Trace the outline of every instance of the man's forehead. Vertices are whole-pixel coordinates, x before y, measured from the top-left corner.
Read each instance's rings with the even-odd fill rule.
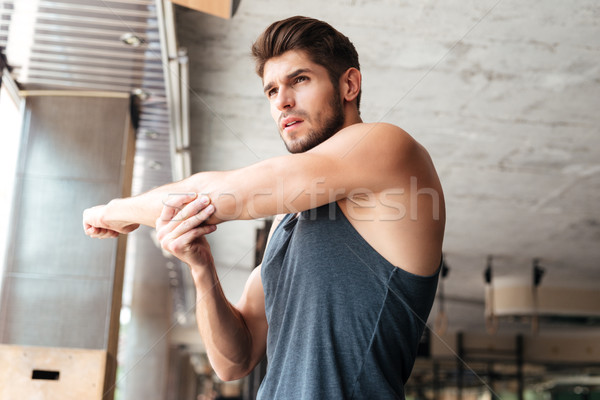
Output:
[[[294,71],[300,69],[304,69],[314,71],[324,67],[322,67],[312,61],[305,51],[298,50],[290,50],[279,56],[269,59],[265,64],[263,75],[263,82],[267,82],[280,76],[285,76]]]

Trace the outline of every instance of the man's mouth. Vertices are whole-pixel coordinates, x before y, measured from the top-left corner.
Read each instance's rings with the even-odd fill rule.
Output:
[[[303,122],[303,120],[297,117],[286,117],[288,118],[284,118],[281,122],[281,129],[284,130],[288,129],[295,126],[296,125]]]
[[[287,115],[283,114],[279,121],[281,131],[286,131],[295,127],[295,126],[304,122],[304,119],[297,115]]]

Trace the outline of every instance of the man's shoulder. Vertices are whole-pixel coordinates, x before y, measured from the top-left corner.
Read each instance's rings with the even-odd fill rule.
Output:
[[[361,158],[376,153],[382,155],[388,154],[398,157],[418,149],[419,145],[414,138],[399,126],[388,123],[379,122],[373,123],[364,123],[360,122],[349,126],[342,129],[329,139],[313,149],[316,152],[324,151],[338,154],[344,158],[351,157]]]
[[[382,122],[374,122],[370,123],[364,122],[357,123],[340,130],[340,136],[350,136],[359,135],[370,141],[377,138],[381,138],[382,135],[390,140],[414,140],[405,130],[398,126],[390,123]]]

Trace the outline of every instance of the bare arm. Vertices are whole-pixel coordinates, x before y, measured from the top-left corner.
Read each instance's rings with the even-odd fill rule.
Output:
[[[266,349],[266,340],[268,327],[265,314],[264,295],[260,276],[261,265],[253,270],[247,282],[241,299],[235,306],[228,302],[223,292],[214,268],[207,268],[204,274],[196,273],[194,277],[197,292],[196,317],[199,331],[206,349],[211,364],[220,379],[228,381],[239,379],[249,374],[252,370],[264,356]],[[199,265],[191,265],[192,270],[199,270]]]
[[[213,224],[204,224],[214,211],[214,206],[203,203],[199,199],[186,205],[194,196],[179,196],[164,208],[156,223],[157,235],[162,247],[189,265],[197,292],[196,313],[198,328],[212,366],[219,377],[224,380],[234,380],[246,376],[264,356],[266,348],[267,326],[260,265],[251,273],[239,302],[234,306],[226,298],[219,282],[209,245],[204,236],[217,228]],[[274,223],[271,232],[276,228]]]
[[[307,210],[346,197],[354,191],[368,190],[372,193],[391,187],[406,185],[411,169],[418,173],[423,166],[418,156],[418,146],[411,137],[399,128],[386,124],[356,124],[340,131],[334,136],[308,152],[268,159],[244,168],[231,171],[198,173],[182,181],[163,186],[139,196],[113,200],[109,204],[86,210],[84,214],[84,228],[87,234],[93,237],[113,237],[120,233],[128,233],[130,227],[138,224],[153,225],[169,195],[184,193],[203,193],[209,196],[217,211],[210,219],[210,223],[218,223],[225,220],[250,219],[279,214]]]

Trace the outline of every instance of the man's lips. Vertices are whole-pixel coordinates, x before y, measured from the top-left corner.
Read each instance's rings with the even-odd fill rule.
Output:
[[[303,121],[302,119],[295,117],[286,117],[281,121],[281,125],[280,126],[282,130],[295,126]]]

